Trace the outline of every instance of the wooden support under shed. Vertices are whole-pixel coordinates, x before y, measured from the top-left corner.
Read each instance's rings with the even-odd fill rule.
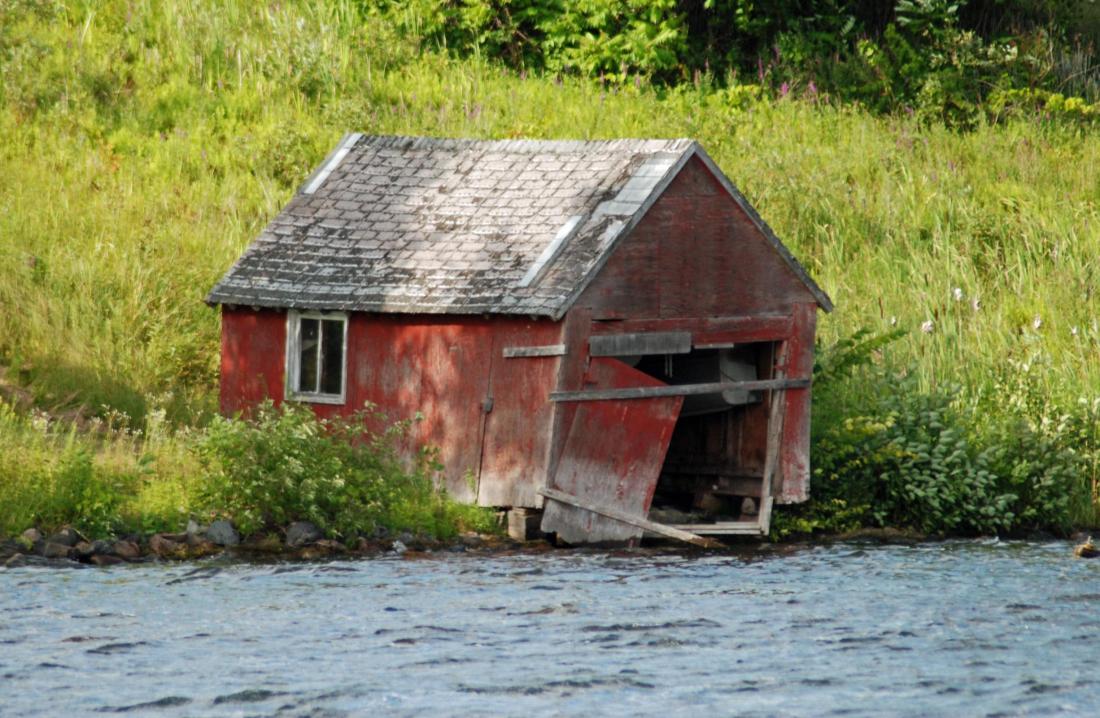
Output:
[[[617,521],[631,525],[656,534],[706,548],[715,548],[722,544],[691,532],[628,514],[610,507],[603,507],[594,505],[570,494],[546,487],[538,489],[538,493],[546,498],[586,510]]]

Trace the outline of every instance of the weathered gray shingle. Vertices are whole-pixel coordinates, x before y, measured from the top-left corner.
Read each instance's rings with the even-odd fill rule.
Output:
[[[707,157],[692,140],[542,141],[487,141],[348,135],[207,296],[207,302],[272,307],[420,313],[504,313],[560,317],[621,236],[633,226],[692,153]],[[786,259],[805,275],[765,226],[759,222]]]

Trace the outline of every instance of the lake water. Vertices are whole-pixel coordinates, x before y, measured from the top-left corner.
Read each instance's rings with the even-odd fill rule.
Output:
[[[460,554],[326,563],[254,565],[212,562],[69,570],[34,568],[0,570],[0,716],[50,716],[124,713],[157,716],[532,715],[598,716],[977,715],[1100,715],[1100,561],[1075,560],[1067,543],[975,541],[893,546],[845,544],[717,555],[658,552],[556,552],[485,557]]]

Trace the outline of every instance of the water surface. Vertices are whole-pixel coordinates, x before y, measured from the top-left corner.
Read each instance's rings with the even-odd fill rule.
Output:
[[[955,715],[1100,715],[1100,563],[1073,559],[1068,544],[981,541],[898,546],[844,544],[733,555],[573,552],[488,557],[445,553],[431,558],[267,565],[192,563],[71,570],[31,568],[0,570],[0,715],[33,716],[132,714],[173,716],[514,715],[620,716]]]

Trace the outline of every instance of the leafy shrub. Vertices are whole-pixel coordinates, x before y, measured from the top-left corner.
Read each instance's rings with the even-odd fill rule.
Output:
[[[1081,97],[1066,97],[1061,94],[1036,88],[1007,88],[991,93],[988,105],[988,112],[992,117],[1036,116],[1087,123],[1095,122],[1100,119],[1100,102],[1090,104]]]
[[[1076,406],[1066,407],[1054,399],[1041,379],[1048,364],[1039,354],[1024,362],[1010,362],[999,370],[977,401],[980,413],[987,418],[978,429],[982,440],[989,448],[994,470],[1017,499],[1015,508],[1018,529],[1066,530],[1073,524],[1090,525],[1095,519],[1097,504],[1097,468],[1100,463],[1100,399],[1078,401]]]
[[[967,432],[968,416],[954,405],[956,391],[920,392],[911,380],[864,374],[861,378],[875,391],[864,410],[827,429],[814,446],[814,492],[826,501],[843,500],[846,508],[859,507],[859,517],[868,525],[914,528],[932,534],[988,534],[1008,530],[1016,524],[1012,508],[1017,497],[1001,490],[1000,484],[991,467],[989,455],[979,449]]]
[[[965,405],[960,387],[922,389],[912,376],[890,370],[880,353],[899,333],[876,335],[861,331],[820,352],[815,374],[812,501],[778,521],[779,532],[847,531],[863,527],[905,527],[936,534],[988,534],[1039,530],[1064,531],[1076,522],[1087,526],[1095,521],[1097,502],[1097,468],[1100,463],[1100,401],[1082,402],[1076,412],[1063,411],[1040,387],[1031,364],[1007,368],[999,380],[991,382],[987,397]]]
[[[249,420],[216,418],[201,438],[197,447],[206,467],[202,502],[208,512],[229,516],[245,534],[286,525],[297,520],[310,520],[331,536],[349,537],[373,532],[376,528],[407,529],[435,535],[450,535],[468,512],[458,508],[442,493],[435,490],[429,473],[434,467],[430,454],[422,454],[415,466],[405,467],[399,457],[396,441],[407,431],[409,422],[397,422],[379,434],[366,429],[380,418],[366,410],[347,418],[320,419],[307,407],[291,404],[276,407],[269,401],[259,406]]]

